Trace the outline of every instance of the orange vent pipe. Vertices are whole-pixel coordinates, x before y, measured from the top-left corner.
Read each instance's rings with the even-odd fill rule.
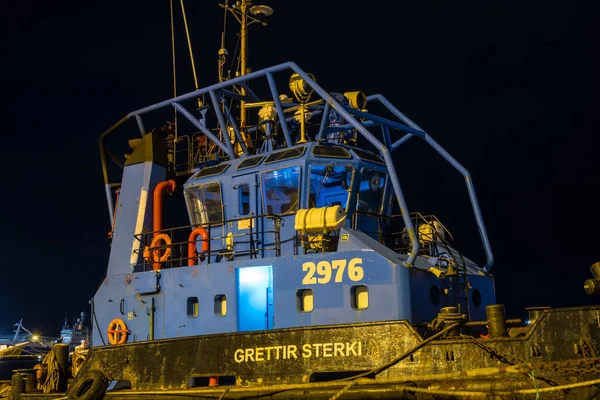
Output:
[[[162,227],[162,203],[163,193],[166,191],[170,193],[174,191],[176,187],[176,182],[171,180],[161,182],[155,187],[153,195],[153,205],[154,209],[153,218],[153,230],[154,232],[153,237],[158,236]]]
[[[175,190],[176,184],[174,180],[169,180],[158,183],[154,190],[153,195],[153,206],[154,210],[153,215],[153,242],[155,238],[156,239],[162,229],[162,203],[163,195],[165,191],[171,193]],[[161,262],[153,262],[153,270],[158,271],[161,267]]]
[[[208,233],[205,228],[198,227],[200,228],[196,228],[190,233],[188,241],[188,266],[192,266],[196,265],[196,258],[197,260],[196,251],[196,240],[199,234],[202,238],[202,253],[208,253],[209,248],[209,244],[208,240],[209,238]]]

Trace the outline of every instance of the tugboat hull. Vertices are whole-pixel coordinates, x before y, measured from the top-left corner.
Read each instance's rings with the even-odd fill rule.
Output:
[[[218,397],[226,392],[226,398],[262,395],[275,398],[329,398],[342,391],[345,398],[380,398],[404,396],[410,393],[438,395],[468,391],[509,398],[528,397],[536,387],[547,396],[562,398],[566,394],[560,388],[565,385],[576,386],[585,378],[588,382],[599,377],[600,307],[546,309],[529,327],[509,329],[507,337],[477,338],[461,334],[461,330],[450,330],[442,339],[429,342],[408,321],[394,321],[310,327],[189,337],[93,348],[77,380],[83,379],[92,371],[101,371],[105,378],[125,389],[106,392],[116,397],[171,395],[187,395],[195,397]]]

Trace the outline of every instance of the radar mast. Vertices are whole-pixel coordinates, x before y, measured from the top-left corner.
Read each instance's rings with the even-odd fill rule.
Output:
[[[227,11],[231,13],[240,24],[240,46],[239,67],[236,71],[236,76],[241,76],[245,75],[249,72],[250,68],[248,64],[248,26],[254,23],[259,23],[265,27],[267,24],[265,19],[273,13],[273,9],[265,5],[256,5],[252,6],[251,0],[240,0],[230,7],[227,3],[219,5]],[[246,101],[240,100],[240,129],[247,129]],[[222,45],[219,51],[220,56],[227,53],[224,47],[224,41],[222,41]],[[242,96],[247,95],[246,90],[243,85],[240,89]]]

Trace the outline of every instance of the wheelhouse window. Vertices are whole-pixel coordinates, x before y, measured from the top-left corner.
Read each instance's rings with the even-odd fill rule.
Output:
[[[194,225],[219,224],[223,222],[222,197],[220,182],[212,182],[186,188],[186,194],[187,200],[190,211],[191,220]]]
[[[351,187],[355,169],[351,166],[323,165],[310,165],[310,185],[309,208],[339,205],[346,210],[349,194],[349,188]]]
[[[250,187],[248,183],[243,183],[238,186],[239,202],[239,208],[238,213],[242,216],[250,214]]]
[[[361,172],[360,184],[359,189],[357,203],[357,211],[363,213],[376,214],[380,214],[382,204],[385,184],[388,176],[383,172],[364,168]]]
[[[292,166],[263,173],[261,177],[262,181],[262,187],[265,209],[265,213],[270,214],[283,214],[292,213],[298,210],[299,204],[300,166]]]

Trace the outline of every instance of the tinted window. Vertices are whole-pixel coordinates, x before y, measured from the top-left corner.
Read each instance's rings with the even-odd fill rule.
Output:
[[[354,168],[350,166],[318,165],[310,165],[310,183],[309,208],[317,207],[318,208],[328,206],[339,205],[346,210],[349,192],[349,189],[352,185],[352,181],[354,173]]]
[[[186,195],[190,211],[191,221],[196,225],[205,225],[209,223],[222,223],[223,219],[221,186],[219,182],[213,182],[186,188]]]
[[[238,165],[237,170],[239,170],[256,166],[256,165],[260,164],[260,163],[264,157],[265,156],[261,156],[259,157],[255,157],[247,159],[243,161]]]
[[[250,188],[248,183],[243,183],[238,186],[239,202],[239,215],[245,215],[249,214],[250,210]]]
[[[220,174],[226,170],[229,166],[229,164],[221,164],[216,166],[208,167],[204,168],[197,173],[195,177],[198,178],[210,176]]]
[[[383,194],[387,175],[383,172],[372,170],[365,167],[361,172],[360,184],[359,189],[357,207],[357,211],[372,214],[379,214],[381,209]]]
[[[266,164],[278,161],[300,157],[305,151],[305,147],[299,147],[301,148],[296,148],[288,150],[282,151],[269,155],[265,161],[265,165]]]
[[[265,208],[264,212],[267,214],[282,214],[291,213],[297,211],[299,207],[299,196],[300,166],[294,166],[267,172],[262,174],[262,189]]]
[[[351,158],[350,154],[347,150],[342,147],[338,146],[331,146],[317,145],[312,149],[312,154],[317,157],[321,157],[344,158]]]
[[[385,162],[378,156],[372,153],[356,149],[352,149],[356,154],[360,158],[364,160],[378,163],[385,164]]]

